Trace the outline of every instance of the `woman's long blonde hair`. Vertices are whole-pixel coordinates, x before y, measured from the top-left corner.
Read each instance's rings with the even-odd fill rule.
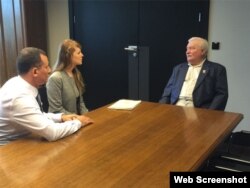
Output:
[[[79,48],[82,49],[81,45],[77,41],[70,39],[66,39],[60,44],[58,52],[58,56],[54,67],[53,72],[58,71],[64,71],[67,67],[71,66],[71,58],[74,52],[75,52],[75,48]],[[77,87],[81,95],[82,94],[85,92],[85,86],[83,78],[81,72],[75,67],[73,71],[73,76]]]

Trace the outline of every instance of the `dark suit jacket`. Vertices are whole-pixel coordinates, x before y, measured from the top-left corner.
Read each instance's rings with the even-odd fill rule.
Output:
[[[193,102],[195,107],[211,109],[218,110],[224,110],[228,99],[228,92],[227,75],[225,67],[217,63],[211,62],[206,60],[202,67],[195,86],[193,93]],[[173,72],[164,90],[162,97],[159,102],[162,103],[175,104],[178,100],[181,90],[186,74],[188,70],[188,63],[183,63],[174,67]]]

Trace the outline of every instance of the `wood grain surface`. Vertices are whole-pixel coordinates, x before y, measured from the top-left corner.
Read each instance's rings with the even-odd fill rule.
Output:
[[[4,146],[0,146],[0,187],[66,187],[101,188],[112,187],[123,188],[140,187],[151,187],[164,188],[169,187],[169,171],[195,171],[207,158],[214,150],[231,132],[243,118],[243,115],[239,113],[225,112],[193,108],[182,107],[170,105],[147,102],[143,102],[131,111],[107,109],[108,105],[90,112],[87,115],[95,120],[94,124],[84,127],[76,133],[66,138],[53,142],[49,142],[39,137],[33,135],[29,137],[10,143]]]

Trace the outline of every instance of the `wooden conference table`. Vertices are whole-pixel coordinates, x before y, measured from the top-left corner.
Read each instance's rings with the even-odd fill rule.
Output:
[[[206,159],[214,150],[219,143],[232,131],[243,118],[243,114],[182,107],[170,105],[146,102],[143,102],[131,111],[115,110],[109,109],[105,106],[88,113],[88,116],[94,119],[95,123],[89,126],[83,128],[75,134],[55,142],[48,142],[41,138],[34,136],[10,143],[4,146],[0,146],[0,187],[72,187],[95,188],[118,187],[116,188],[129,187],[151,187],[164,188],[169,187],[169,171],[195,171]]]

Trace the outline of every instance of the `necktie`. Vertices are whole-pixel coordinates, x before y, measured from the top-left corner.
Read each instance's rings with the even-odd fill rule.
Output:
[[[36,97],[36,99],[39,105],[41,111],[43,112],[43,107],[41,106],[43,106],[40,95],[38,94]]]

